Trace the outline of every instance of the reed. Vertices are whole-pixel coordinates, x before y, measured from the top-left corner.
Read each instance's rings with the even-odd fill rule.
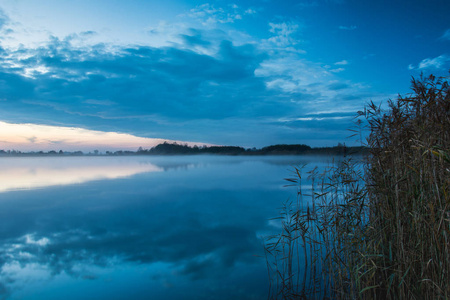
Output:
[[[412,80],[412,94],[388,102],[389,108],[385,111],[371,102],[358,116],[364,119],[370,132],[366,142],[371,152],[362,162],[348,157],[334,164],[321,173],[315,169],[306,173],[304,167],[295,168],[293,176],[287,180],[297,187],[297,201],[286,203],[279,218],[282,226],[282,233],[268,238],[265,246],[270,282],[270,299],[435,299],[450,299],[450,104],[449,85],[447,79],[431,77]],[[312,192],[308,194],[301,190],[302,183],[309,178]]]

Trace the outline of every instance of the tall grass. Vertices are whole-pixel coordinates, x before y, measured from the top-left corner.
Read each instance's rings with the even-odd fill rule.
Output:
[[[412,81],[412,94],[389,102],[389,109],[385,111],[371,103],[358,116],[365,119],[370,132],[367,142],[370,152],[362,163],[349,158],[333,165],[320,174],[316,169],[306,173],[304,168],[296,168],[293,177],[287,180],[298,187],[298,197],[296,203],[286,203],[280,216],[283,232],[269,238],[266,244],[267,263],[271,284],[269,299],[321,299],[325,298],[342,299],[450,299],[450,100],[448,80],[431,76]],[[301,188],[306,176],[310,178],[312,194],[307,195]]]

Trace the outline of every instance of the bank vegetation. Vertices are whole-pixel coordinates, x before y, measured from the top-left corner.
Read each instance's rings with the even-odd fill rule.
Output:
[[[285,203],[278,219],[282,227],[282,232],[269,238],[265,245],[270,282],[270,299],[450,299],[450,99],[448,78],[430,77],[412,80],[412,93],[389,102],[386,110],[372,103],[358,113],[359,124],[366,124],[369,131],[366,147],[370,150],[363,163],[349,158],[333,165],[322,173],[315,169],[306,172],[302,167],[295,168],[293,176],[287,180],[298,189],[298,200]],[[311,183],[310,191],[305,192],[304,181]]]

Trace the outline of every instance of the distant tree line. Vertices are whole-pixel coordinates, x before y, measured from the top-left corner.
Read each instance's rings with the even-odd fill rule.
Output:
[[[281,144],[264,147],[260,149],[252,148],[245,149],[239,146],[189,146],[186,144],[171,143],[165,142],[149,149],[144,149],[141,147],[136,151],[124,151],[122,150],[113,152],[107,151],[102,155],[97,149],[93,152],[85,153],[81,151],[70,152],[54,151],[23,152],[15,150],[0,150],[0,156],[82,156],[80,155],[91,156],[103,155],[112,156],[135,155],[198,155],[202,154],[225,155],[293,155],[310,154],[333,155],[343,155],[359,153],[363,153],[369,150],[364,147],[348,147],[340,143],[336,146],[332,147],[327,147],[313,148],[307,145],[301,144]]]
[[[17,150],[0,150],[0,156],[64,156],[62,155],[69,156],[91,155],[96,155],[99,153],[96,149],[94,153],[88,152],[90,153],[84,153],[81,151],[74,151],[72,152],[59,150],[58,152],[53,150],[47,151],[49,152],[40,151],[36,151],[24,152]]]
[[[336,146],[330,147],[325,147],[313,148],[304,144],[281,144],[264,147],[260,149],[252,148],[245,149],[245,148],[238,146],[194,146],[192,147],[185,144],[169,143],[165,142],[150,149],[145,149],[139,148],[136,154],[145,155],[145,154],[154,155],[183,155],[206,154],[233,155],[290,155],[313,154],[336,155],[342,155],[362,153],[368,150],[364,147],[348,147],[340,143]]]

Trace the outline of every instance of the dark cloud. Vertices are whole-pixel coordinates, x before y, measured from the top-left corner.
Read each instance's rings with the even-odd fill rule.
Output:
[[[63,38],[51,37],[46,45],[35,49],[1,50],[0,55],[0,91],[4,100],[0,104],[4,121],[75,126],[98,130],[121,131],[143,136],[216,143],[221,144],[229,143],[247,146],[265,146],[266,142],[260,126],[268,126],[268,122],[258,120],[288,116],[293,113],[313,109],[308,103],[320,98],[322,92],[348,90],[347,84],[338,82],[326,86],[320,83],[306,82],[304,87],[285,91],[285,84],[298,84],[298,80],[294,78],[299,71],[292,68],[288,72],[270,71],[265,75],[255,75],[269,55],[252,44],[237,45],[226,39],[212,43],[206,36],[210,33],[190,28],[187,34],[181,36],[184,45],[158,48],[147,46],[114,47],[110,45],[98,44],[88,47],[77,47],[72,44],[78,37],[91,35],[95,32],[85,32]],[[202,124],[213,124],[221,134],[223,139]],[[254,135],[256,144],[245,145],[249,135]],[[197,46],[209,50],[209,54],[193,51]],[[272,88],[268,88],[268,80],[275,82]],[[236,127],[234,131],[229,132],[231,127]],[[276,83],[278,78],[284,80]]]
[[[348,84],[340,82],[335,82],[337,83],[333,83],[328,85],[328,89],[333,90],[339,90],[346,89],[350,87]]]
[[[207,47],[211,45],[211,42],[203,38],[201,31],[195,29],[191,29],[189,34],[180,34],[180,36],[187,46],[198,46]]]
[[[29,79],[17,74],[11,73],[11,71],[15,72],[23,70],[20,68],[13,68],[6,72],[4,68],[0,68],[0,89],[2,94],[2,98],[6,100],[4,104],[11,102],[20,102],[20,100],[32,98],[34,94],[35,86],[33,82]]]
[[[80,35],[83,36],[92,36],[98,34],[94,31],[83,31],[85,32],[81,32]]]
[[[119,53],[115,55],[98,50],[72,49],[69,41],[53,38],[47,47],[27,51],[28,59],[17,59],[11,63],[22,66],[10,71],[16,74],[1,73],[5,85],[2,90],[7,94],[8,99],[17,100],[31,99],[32,103],[45,105],[57,110],[81,114],[88,114],[106,117],[118,117],[129,114],[156,114],[181,120],[196,118],[222,118],[234,115],[238,112],[242,104],[252,99],[245,99],[243,95],[257,92],[253,89],[258,86],[260,94],[265,88],[260,79],[254,78],[253,71],[262,58],[252,46],[236,47],[226,40],[222,43],[217,58],[185,50],[170,48],[137,47],[121,49]],[[96,109],[86,104],[86,100],[115,102],[116,107]],[[27,70],[30,78],[21,77]],[[41,72],[43,67],[47,72]],[[12,90],[27,94],[17,93]]]
[[[31,143],[35,143],[37,139],[38,138],[34,136],[26,139]]]

